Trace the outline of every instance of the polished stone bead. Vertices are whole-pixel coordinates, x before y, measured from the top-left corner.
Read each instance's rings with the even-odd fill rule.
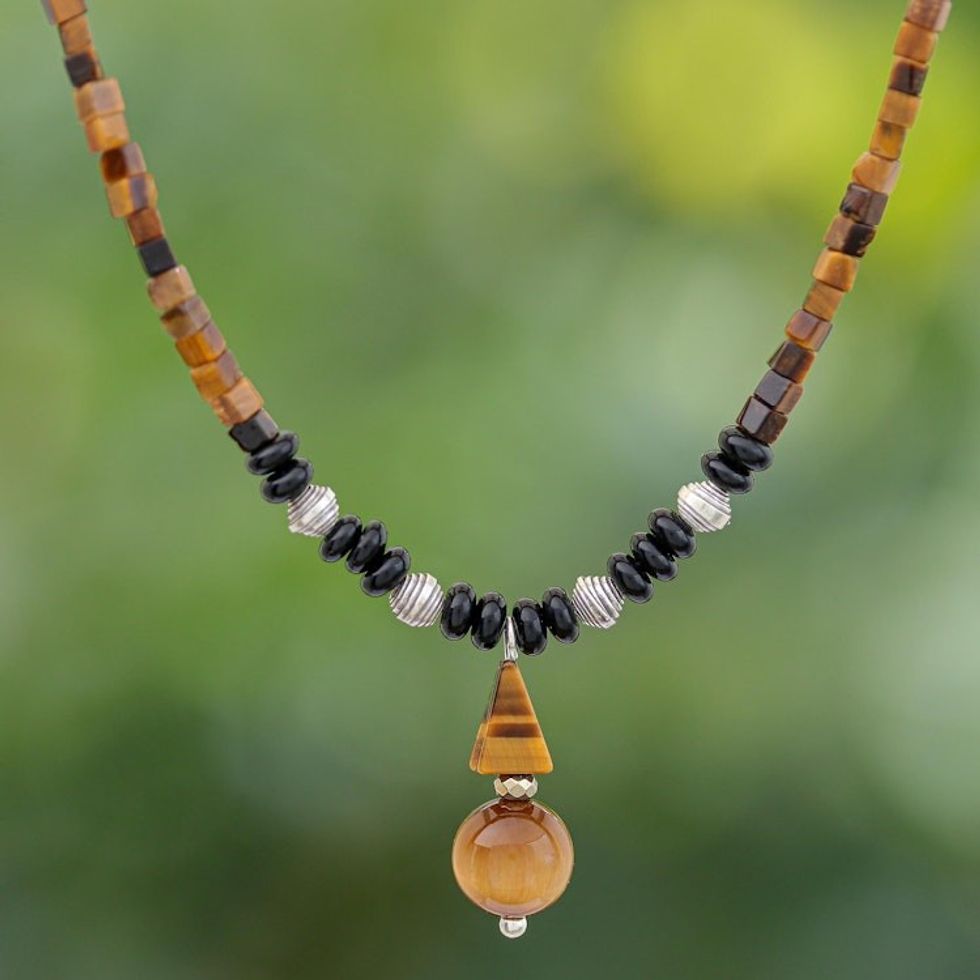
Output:
[[[759,441],[769,445],[776,441],[788,422],[788,417],[776,411],[752,396],[747,402],[737,420],[739,427]]]
[[[440,620],[440,630],[446,638],[453,641],[460,640],[468,634],[474,622],[477,602],[475,590],[468,583],[460,582],[453,585],[447,592],[442,608]]]
[[[125,103],[118,80],[113,77],[90,82],[77,89],[74,94],[76,113],[83,124],[98,116],[121,114],[125,109]]]
[[[302,459],[294,459],[281,469],[268,476],[262,485],[262,495],[269,503],[285,503],[302,493],[312,480],[313,472],[312,464],[308,460]]]
[[[280,433],[270,442],[255,450],[246,461],[246,467],[249,472],[255,475],[266,475],[283,466],[296,455],[299,447],[299,438],[295,433],[288,431]]]
[[[515,603],[512,616],[517,644],[522,653],[533,656],[543,653],[547,646],[548,640],[548,634],[541,608],[532,599],[522,599]]]
[[[163,237],[166,233],[160,212],[155,208],[148,208],[129,215],[126,220],[129,233],[133,245],[137,247],[150,241]]]
[[[859,268],[859,261],[857,257],[827,248],[822,251],[815,264],[813,271],[813,277],[817,280],[846,292],[851,290],[855,283]]]
[[[800,383],[805,379],[815,360],[816,354],[788,340],[778,348],[768,364],[776,373],[789,380]]]
[[[629,555],[618,553],[611,556],[607,563],[607,571],[610,577],[624,597],[636,603],[646,603],[652,598],[654,589],[649,577]]]
[[[146,274],[151,277],[159,275],[173,268],[178,264],[168,240],[164,237],[146,243],[138,247],[138,254]]]
[[[889,199],[887,194],[876,192],[857,183],[850,183],[846,191],[840,207],[841,212],[856,221],[865,224],[875,226],[880,224],[886,209]]]
[[[261,410],[249,419],[232,427],[229,431],[229,435],[244,452],[251,453],[273,441],[279,433],[279,428],[276,422],[266,411]]]
[[[393,548],[384,555],[380,563],[375,570],[364,575],[361,581],[361,588],[368,596],[379,597],[392,591],[404,582],[408,575],[411,563],[409,553],[403,548]]]
[[[87,9],[85,0],[41,0],[43,8],[51,25],[58,25],[69,19],[85,14]]]
[[[132,141],[125,114],[120,112],[112,114],[92,117],[83,126],[89,149],[93,153],[103,153],[121,147]]]
[[[191,299],[196,293],[193,283],[187,270],[183,265],[177,267],[148,280],[147,288],[150,299],[154,306],[162,313],[168,312],[183,303]]]
[[[249,419],[262,409],[264,404],[262,396],[249,379],[245,377],[238,381],[232,389],[210,402],[211,407],[221,423],[226,426],[230,427]]]
[[[912,22],[904,21],[901,26],[894,48],[894,54],[922,64],[929,63],[935,51],[939,36],[938,32],[933,31]]]
[[[212,361],[192,368],[190,372],[192,381],[201,395],[206,401],[210,401],[230,390],[243,376],[236,359],[230,350],[226,350],[219,357]]]
[[[380,563],[384,555],[388,537],[387,530],[384,524],[379,521],[371,521],[363,527],[357,542],[348,555],[346,563],[349,571],[356,574],[374,571]]]
[[[704,474],[714,486],[730,494],[745,494],[752,490],[754,483],[754,479],[751,472],[740,464],[738,460],[723,453],[706,453],[701,460],[701,467]]]
[[[922,101],[918,96],[894,89],[889,89],[885,95],[879,113],[879,120],[889,123],[908,129],[914,125],[921,107]]]
[[[325,562],[332,563],[337,562],[347,556],[357,543],[360,536],[362,527],[361,522],[356,516],[349,515],[339,519],[325,536],[320,546],[320,556]]]
[[[110,184],[142,174],[147,173],[146,161],[138,143],[129,143],[124,146],[105,152],[100,159],[100,167],[104,182]]]
[[[158,200],[158,193],[155,180],[151,174],[143,173],[106,185],[106,193],[111,215],[115,218],[125,218],[137,212],[155,208]],[[148,273],[156,276],[174,267],[176,262],[160,270],[160,273]]]
[[[165,330],[176,340],[180,340],[201,330],[213,322],[210,311],[200,296],[195,296],[161,316],[161,322]]]
[[[227,350],[226,340],[216,325],[212,322],[207,322],[201,329],[194,333],[182,337],[176,341],[175,346],[178,353],[183,360],[189,367],[194,368],[214,361],[221,357]]]
[[[637,532],[631,537],[630,544],[631,554],[635,563],[647,574],[659,581],[671,581],[677,576],[678,567],[673,555],[650,534],[645,532]]]
[[[798,403],[803,394],[803,386],[792,381],[775,371],[768,371],[754,391],[754,396],[767,405],[787,416]]]
[[[859,184],[876,192],[887,194],[891,194],[897,184],[901,170],[901,165],[900,161],[881,158],[870,152],[866,152],[860,156],[854,166],[852,173],[853,180]],[[889,93],[897,95],[901,93]]]
[[[573,643],[579,638],[580,629],[571,600],[565,591],[559,588],[553,588],[546,591],[542,597],[541,606],[542,614],[547,627],[558,641],[564,643]]]
[[[891,89],[915,96],[920,96],[924,89],[929,70],[928,66],[903,58],[896,58],[893,62],[889,84]]]
[[[940,32],[945,29],[953,6],[952,0],[911,0],[906,11],[905,19],[909,22],[935,32]]]
[[[488,651],[494,648],[500,640],[507,621],[507,604],[503,596],[494,592],[490,592],[481,597],[477,604],[471,635],[472,642],[479,650]]]
[[[655,542],[673,556],[680,558],[689,558],[696,552],[696,542],[693,530],[687,522],[677,514],[667,509],[658,509],[649,514],[649,524],[650,532]]]
[[[59,33],[64,55],[70,57],[94,48],[94,42],[88,18],[83,14],[79,14],[59,24]]]
[[[77,88],[102,77],[102,68],[94,48],[90,47],[66,58],[64,62],[66,71],[72,85]]]
[[[767,470],[773,464],[774,454],[770,447],[754,438],[734,425],[723,430],[719,436],[719,447],[723,452],[737,460],[742,466],[751,471],[758,472]]]
[[[832,321],[847,293],[835,287],[815,279],[802,305],[803,309],[824,320]]]
[[[875,125],[870,144],[871,152],[886,159],[896,160],[901,156],[909,132],[907,128],[879,119]]]
[[[830,248],[850,256],[863,257],[875,237],[877,229],[873,226],[863,224],[854,221],[845,215],[841,214],[836,216],[828,229],[824,239],[825,244]]]

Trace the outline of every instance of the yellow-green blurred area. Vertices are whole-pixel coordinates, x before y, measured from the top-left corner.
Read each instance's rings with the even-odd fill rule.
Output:
[[[708,539],[647,607],[629,607],[616,630],[550,649],[524,671],[558,768],[540,793],[569,823],[578,851],[571,890],[513,946],[456,891],[448,858],[455,826],[493,790],[465,766],[496,658],[401,625],[342,568],[319,562],[315,542],[292,536],[194,390],[149,307],[125,230],[112,222],[74,114],[56,35],[33,0],[9,0],[0,11],[0,413],[0,975],[11,980],[432,980],[513,976],[687,980],[972,980],[980,975],[980,316],[980,10],[959,2],[937,55],[895,200],[768,472],[738,505],[732,530]],[[106,69],[123,80],[131,126],[158,180],[169,234],[244,367],[349,512],[383,520],[420,570],[517,599],[601,570],[655,507],[669,505],[757,381],[808,285],[810,268],[883,95],[903,0],[413,0],[279,0],[275,3],[91,0],[91,17]]]

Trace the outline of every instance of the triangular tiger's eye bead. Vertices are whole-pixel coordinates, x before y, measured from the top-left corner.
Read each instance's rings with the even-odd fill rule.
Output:
[[[517,663],[506,661],[500,665],[494,689],[484,718],[479,728],[470,761],[470,770],[485,775],[532,775],[550,773],[553,769],[552,760]]]

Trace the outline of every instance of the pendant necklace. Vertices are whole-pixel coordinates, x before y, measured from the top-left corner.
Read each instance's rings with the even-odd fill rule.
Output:
[[[452,867],[460,888],[474,904],[497,917],[503,936],[516,939],[527,930],[527,918],[558,901],[573,874],[573,848],[569,831],[555,812],[535,799],[539,777],[551,772],[554,765],[518,664],[521,655],[540,656],[552,637],[563,644],[577,641],[582,626],[604,630],[615,626],[627,601],[643,604],[651,599],[655,582],[670,582],[678,573],[678,562],[694,555],[697,535],[726,529],[732,518],[732,497],[751,491],[756,474],[771,467],[774,445],[803,393],[803,382],[832,329],[832,321],[845,295],[853,288],[860,263],[875,235],[899,175],[901,150],[918,113],[929,64],[952,7],[952,0],[910,0],[896,41],[888,87],[875,124],[869,150],[858,158],[839,209],[826,234],[805,301],[785,327],[785,339],[768,363],[769,368],[732,425],[721,431],[718,448],[700,459],[704,479],[680,488],[675,509],[654,509],[645,529],[632,536],[627,550],[611,555],[603,573],[579,577],[570,593],[551,587],[539,601],[521,599],[511,605],[497,592],[478,593],[465,581],[444,589],[432,574],[412,572],[409,552],[389,544],[385,524],[342,515],[333,489],[314,483],[312,463],[297,456],[299,439],[272,420],[256,387],[245,377],[184,266],[176,261],[159,212],[157,188],[139,145],[131,140],[119,81],[105,75],[92,38],[85,0],[41,0],[49,19],[58,28],[77,112],[91,152],[98,153],[111,215],[124,220],[147,276],[149,296],[200,394],[246,456],[247,471],[262,477],[261,493],[268,502],[285,505],[289,531],[318,539],[320,557],[331,564],[343,560],[368,596],[386,596],[394,616],[412,628],[438,627],[449,641],[468,637],[479,651],[504,647],[492,693],[471,754],[470,769],[494,779],[495,798],[474,810],[459,827],[452,850]]]

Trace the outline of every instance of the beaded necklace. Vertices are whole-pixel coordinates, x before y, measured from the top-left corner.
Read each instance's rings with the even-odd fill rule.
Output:
[[[899,175],[901,150],[918,113],[930,60],[951,12],[952,0],[910,0],[896,43],[888,87],[867,151],[858,158],[839,210],[826,233],[805,301],[785,327],[786,338],[769,361],[769,368],[732,425],[721,431],[717,448],[700,459],[705,479],[680,488],[676,509],[654,509],[646,529],[632,536],[628,550],[611,555],[604,574],[579,577],[570,596],[561,588],[548,589],[539,601],[520,599],[511,608],[499,592],[478,595],[465,581],[444,590],[433,575],[413,572],[407,550],[389,546],[385,524],[342,515],[333,489],[313,483],[312,463],[297,456],[299,439],[272,420],[256,387],[245,377],[184,266],[175,259],[159,212],[157,188],[138,144],[131,141],[119,81],[105,76],[92,39],[85,0],[41,0],[49,19],[58,28],[77,110],[90,150],[99,155],[111,216],[123,219],[148,277],[148,294],[197,388],[246,457],[247,471],[262,477],[261,493],[268,502],[286,505],[289,531],[319,539],[320,557],[331,564],[343,559],[368,596],[388,596],[390,608],[399,621],[419,629],[437,624],[449,641],[469,637],[478,650],[491,651],[503,641],[504,653],[469,762],[473,772],[495,776],[496,799],[474,810],[457,831],[452,856],[457,883],[474,904],[499,917],[502,935],[513,939],[525,934],[527,917],[552,905],[564,891],[572,874],[573,848],[568,830],[555,812],[534,799],[538,776],[552,771],[553,763],[518,665],[519,655],[540,656],[551,637],[564,644],[578,640],[581,625],[604,630],[616,625],[626,601],[643,604],[652,598],[655,581],[666,582],[677,576],[678,562],[694,555],[697,534],[721,531],[732,522],[731,498],[751,491],[755,474],[771,467],[774,445],[803,394],[803,383],[832,329],[832,321],[845,295],[853,288],[861,259],[873,240]]]

